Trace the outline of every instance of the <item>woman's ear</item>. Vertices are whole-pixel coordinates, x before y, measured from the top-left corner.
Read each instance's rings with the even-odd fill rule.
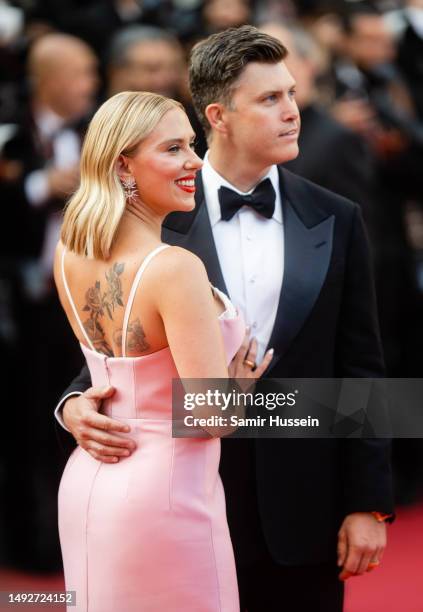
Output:
[[[116,171],[118,175],[121,180],[126,179],[130,176],[131,176],[131,172],[128,166],[128,158],[125,156],[121,154],[118,158],[116,162]]]

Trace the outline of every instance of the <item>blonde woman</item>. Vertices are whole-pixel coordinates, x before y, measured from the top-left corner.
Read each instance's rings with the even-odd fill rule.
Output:
[[[211,288],[203,265],[196,256],[182,248],[161,244],[161,222],[170,211],[189,211],[194,208],[195,176],[202,163],[193,150],[194,133],[181,106],[175,101],[151,93],[125,92],[108,99],[97,112],[89,127],[82,153],[80,187],[68,203],[55,262],[55,278],[61,302],[88,363],[94,387],[113,385],[116,394],[103,403],[103,413],[128,424],[128,434],[136,443],[136,451],[114,464],[95,460],[95,455],[77,446],[64,470],[59,493],[59,526],[67,590],[76,590],[76,610],[95,612],[235,612],[239,609],[235,565],[226,519],[224,495],[218,471],[220,439],[173,439],[171,432],[171,378],[227,378],[227,366],[240,346],[244,336],[243,321],[226,296]],[[269,357],[256,370],[257,377],[269,363]]]

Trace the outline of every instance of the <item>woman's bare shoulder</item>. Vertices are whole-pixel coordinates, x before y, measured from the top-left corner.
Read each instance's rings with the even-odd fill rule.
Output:
[[[180,274],[188,276],[193,273],[196,276],[204,276],[205,272],[205,267],[201,259],[196,255],[190,251],[182,247],[176,246],[171,246],[164,250],[160,259],[160,264],[163,272],[166,276],[171,278],[173,274]]]
[[[210,286],[205,267],[201,259],[196,255],[188,250],[178,246],[173,246],[164,250],[159,259],[157,269],[158,274],[154,275],[154,283],[159,291],[164,290],[169,294],[182,293],[189,290],[191,295],[195,295],[202,292],[207,288],[208,292]]]

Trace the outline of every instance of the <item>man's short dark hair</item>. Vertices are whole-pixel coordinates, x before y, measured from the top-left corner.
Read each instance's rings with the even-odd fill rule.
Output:
[[[354,32],[355,22],[357,18],[364,16],[382,16],[381,10],[373,3],[365,1],[360,1],[346,4],[339,14],[341,27],[346,34],[350,35]]]
[[[209,133],[210,127],[205,114],[205,109],[209,104],[217,102],[226,104],[230,103],[235,83],[247,64],[252,62],[277,63],[283,60],[287,55],[287,49],[275,38],[260,31],[255,27],[246,25],[236,28],[230,28],[226,30],[212,35],[194,46],[191,53],[189,73],[190,88],[195,109],[201,123],[206,132]]]
[[[111,41],[107,57],[108,65],[113,67],[124,66],[128,61],[128,54],[132,47],[141,43],[162,41],[166,42],[175,47],[180,46],[175,36],[166,30],[155,26],[145,25],[132,25],[118,31],[113,37]]]

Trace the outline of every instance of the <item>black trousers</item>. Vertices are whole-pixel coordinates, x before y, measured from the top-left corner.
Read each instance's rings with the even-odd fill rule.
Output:
[[[280,565],[274,562],[269,554],[256,562],[246,566],[238,566],[237,570],[241,612],[343,612],[344,584],[338,578],[338,569],[331,564],[293,567]]]
[[[241,608],[241,612],[343,612],[344,584],[338,578],[339,571],[336,562],[301,566],[286,566],[276,563],[270,555],[263,533],[259,514],[256,487],[254,448],[251,440],[236,439],[228,440],[223,439],[220,471],[226,492],[227,514],[236,559]]]

